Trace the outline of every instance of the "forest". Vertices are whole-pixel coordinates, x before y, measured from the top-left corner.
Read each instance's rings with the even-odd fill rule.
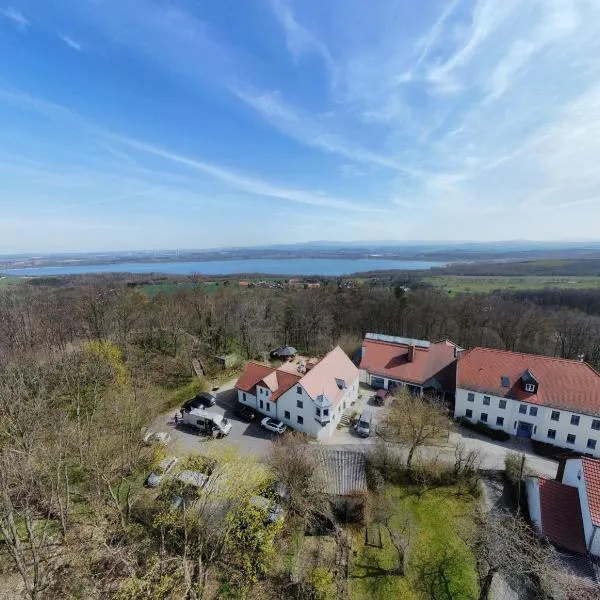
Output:
[[[239,502],[220,530],[206,530],[198,520],[174,524],[167,507],[146,526],[132,495],[149,466],[157,460],[154,449],[143,446],[142,433],[155,417],[203,387],[192,370],[192,358],[201,359],[207,379],[217,375],[216,355],[235,352],[241,359],[262,358],[275,346],[288,343],[309,354],[320,355],[338,343],[351,356],[367,331],[431,340],[448,338],[466,348],[478,345],[585,360],[600,369],[600,291],[470,294],[450,296],[425,286],[406,291],[402,286],[368,282],[348,289],[334,279],[324,280],[319,288],[251,289],[222,284],[208,290],[201,279],[189,278],[172,292],[149,295],[125,277],[95,276],[57,280],[28,280],[0,291],[0,489],[0,574],[0,596],[16,597],[15,590],[29,598],[174,598],[243,597],[266,574],[267,564],[247,558],[259,551],[267,561],[278,529],[258,533],[256,511],[242,502],[251,489],[227,489],[226,500]],[[267,487],[269,476],[232,453],[213,458],[233,473],[245,473],[247,485]],[[207,576],[210,566],[219,565],[219,587],[210,594]],[[297,598],[327,598],[316,594],[297,587]]]

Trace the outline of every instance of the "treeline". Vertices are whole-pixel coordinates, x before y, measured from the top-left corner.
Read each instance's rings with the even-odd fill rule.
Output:
[[[555,259],[546,259],[498,262],[474,263],[455,263],[443,268],[433,268],[429,275],[501,276],[600,276],[600,258],[577,258],[567,259],[557,258]]]
[[[593,365],[600,366],[600,291],[543,291],[451,296],[429,288],[416,288],[406,293],[401,286],[362,286],[341,289],[332,282],[315,289],[241,289],[236,286],[219,286],[215,292],[200,285],[187,285],[172,293],[160,293],[151,297],[119,280],[106,277],[81,280],[78,284],[65,287],[24,286],[0,297],[0,360],[6,363],[23,354],[39,354],[66,349],[82,340],[112,340],[122,349],[131,368],[141,380],[176,386],[181,373],[189,369],[190,355],[210,356],[233,351],[243,357],[260,358],[274,346],[288,343],[308,353],[321,354],[339,342],[350,353],[368,331],[432,340],[449,338],[464,347],[483,346],[576,359],[583,357]]]

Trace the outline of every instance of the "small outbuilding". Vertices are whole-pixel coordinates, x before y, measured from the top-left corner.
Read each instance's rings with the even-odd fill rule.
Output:
[[[287,360],[292,358],[296,356],[298,352],[293,346],[285,345],[271,351],[270,354],[271,358],[278,359]]]

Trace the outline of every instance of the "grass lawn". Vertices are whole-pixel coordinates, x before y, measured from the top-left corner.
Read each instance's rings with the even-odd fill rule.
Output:
[[[498,290],[516,291],[521,290],[536,290],[549,288],[572,289],[583,289],[600,288],[600,277],[594,276],[533,276],[440,276],[426,277],[424,281],[440,289],[445,290],[452,294],[467,292],[475,292],[486,293]]]
[[[7,290],[11,288],[14,288],[26,282],[29,278],[23,277],[8,276],[0,275],[0,290]]]
[[[429,491],[418,496],[413,489],[389,485],[386,493],[391,496],[396,511],[392,519],[392,528],[400,531],[408,516],[412,526],[407,568],[405,576],[388,574],[397,564],[396,552],[385,529],[381,528],[382,549],[365,545],[365,530],[361,528],[353,531],[353,552],[350,580],[350,597],[354,600],[373,598],[397,598],[405,600],[416,600],[421,597],[418,591],[417,581],[424,581],[438,589],[445,588],[449,593],[438,594],[440,598],[450,597],[456,600],[466,600],[478,597],[478,580],[474,557],[460,537],[474,501],[467,496],[457,496],[455,488],[441,488]]]

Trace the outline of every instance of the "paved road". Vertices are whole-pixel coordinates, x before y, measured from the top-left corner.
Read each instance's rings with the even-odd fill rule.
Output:
[[[173,447],[176,453],[180,455],[202,452],[205,444],[237,445],[242,453],[263,456],[267,453],[274,435],[262,429],[259,424],[260,416],[251,424],[242,421],[234,413],[232,409],[237,400],[234,388],[235,380],[231,380],[221,386],[217,394],[217,404],[209,410],[225,416],[232,423],[232,430],[226,438],[215,440],[200,435],[193,430],[180,426],[176,428],[173,420],[174,412],[164,415],[157,420],[152,429],[167,431],[171,434]],[[509,452],[522,452],[526,454],[526,467],[531,473],[552,478],[556,475],[557,465],[555,461],[542,458],[533,453],[529,441],[513,437],[507,442],[493,442],[466,429],[456,433],[451,433],[447,444],[420,449],[420,456],[427,458],[439,457],[440,461],[454,461],[454,449],[457,443],[462,442],[468,450],[475,450],[480,453],[482,469],[493,470],[504,470],[504,459]],[[334,432],[330,439],[322,443],[330,447],[365,450],[377,440],[376,436],[361,438],[346,428]],[[359,413],[367,406],[373,411],[375,423],[383,419],[386,408],[372,406],[368,401],[373,392],[362,388],[354,409]]]

